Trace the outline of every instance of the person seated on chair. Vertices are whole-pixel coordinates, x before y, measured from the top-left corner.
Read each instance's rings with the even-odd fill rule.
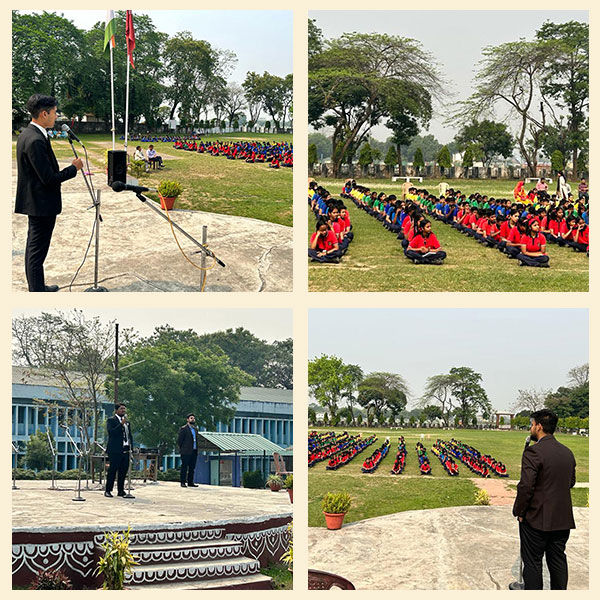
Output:
[[[155,150],[153,145],[151,143],[147,151],[147,157],[149,162],[152,163],[158,163],[159,168],[163,168],[163,160],[161,156],[157,155],[156,150]]]
[[[133,157],[135,161],[143,161],[144,163],[146,173],[149,169],[149,162],[146,157],[145,157],[141,146],[137,145],[135,151],[134,150],[134,155]]]

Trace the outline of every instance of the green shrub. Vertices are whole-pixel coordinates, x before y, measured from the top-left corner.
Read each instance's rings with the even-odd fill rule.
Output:
[[[490,500],[489,495],[487,491],[483,489],[479,489],[475,494],[475,498],[474,503],[476,505],[490,505]]]
[[[159,183],[157,188],[158,194],[165,198],[177,198],[181,194],[183,190],[181,184],[174,181],[164,180]]]
[[[284,483],[284,487],[287,489],[293,489],[293,474],[290,474],[285,478]]]
[[[59,569],[50,569],[48,570],[39,570],[36,575],[29,588],[32,590],[72,590],[71,580]]]
[[[23,480],[36,480],[36,474],[33,470],[29,469],[19,468],[15,468],[17,469],[13,469],[13,473],[16,479]]]
[[[57,479],[71,480],[75,480],[79,479],[79,469],[71,469],[57,473]],[[82,470],[81,473],[81,479],[84,480],[90,477],[86,472]]]
[[[37,472],[37,479],[40,480],[51,480],[52,478],[52,471],[50,470],[41,470]],[[55,478],[58,478],[58,473],[55,473]]]
[[[343,514],[347,513],[351,505],[351,497],[346,491],[335,493],[329,492],[323,497],[321,505],[323,512],[334,514]]]
[[[180,470],[173,468],[165,471],[159,471],[157,475],[157,479],[161,481],[180,481]]]
[[[255,471],[247,471],[242,474],[242,485],[244,488],[255,489],[262,489],[264,485],[264,481],[262,473],[259,469]]]
[[[105,539],[101,546],[105,552],[104,556],[100,557],[96,571],[96,574],[103,575],[103,589],[108,590],[123,590],[123,585],[126,574],[131,574],[134,566],[138,564],[135,560],[139,557],[133,555],[129,549],[129,539],[130,529],[124,532],[106,532]]]
[[[282,487],[284,482],[282,477],[276,474],[272,474],[270,475],[269,475],[266,481],[266,485],[270,487],[273,486],[277,486]]]

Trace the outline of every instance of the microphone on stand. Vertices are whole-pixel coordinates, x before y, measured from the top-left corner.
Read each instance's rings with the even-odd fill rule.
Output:
[[[76,134],[72,131],[70,127],[66,123],[61,126],[62,131],[67,133],[70,138],[75,140],[81,144],[83,147],[84,145]]]
[[[131,184],[127,184],[120,181],[115,181],[111,184],[111,188],[116,192],[128,191],[132,191],[136,193],[141,193],[150,191],[154,192],[158,191],[155,189]]]

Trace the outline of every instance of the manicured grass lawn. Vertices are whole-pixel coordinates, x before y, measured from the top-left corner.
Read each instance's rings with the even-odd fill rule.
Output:
[[[265,575],[272,578],[272,585],[275,590],[293,590],[293,573],[288,569],[287,565],[280,563],[270,563],[267,567],[261,568],[261,574]]]
[[[141,175],[140,185],[155,188],[162,179],[178,180],[185,190],[176,203],[176,208],[190,209],[259,219],[292,227],[292,168],[271,169],[267,164],[250,164],[243,161],[230,161],[223,157],[216,157],[174,149],[171,143],[156,142],[155,148],[165,161],[165,168]],[[105,183],[104,169],[105,151],[111,147],[111,136],[106,134],[80,135],[88,150],[91,168],[95,173],[95,181]],[[202,137],[205,141],[217,139],[239,140],[246,139],[292,142],[292,134],[226,134]],[[59,159],[72,158],[72,153],[67,140],[52,140],[53,149]],[[145,151],[149,144],[129,140],[128,152],[132,155],[136,145],[141,144]],[[116,149],[123,149],[123,140],[116,140]],[[15,157],[16,140],[14,139],[13,152]],[[148,194],[158,200],[157,195]]]
[[[378,440],[347,465],[335,471],[326,471],[326,460],[309,469],[309,526],[324,526],[320,505],[321,499],[326,492],[347,490],[353,498],[353,505],[346,518],[352,521],[408,510],[468,505],[472,505],[476,487],[471,480],[475,476],[459,463],[459,476],[450,478],[446,473],[437,458],[430,450],[437,438],[447,440],[454,438],[472,446],[483,452],[491,455],[506,464],[510,480],[518,480],[520,476],[520,462],[527,431],[503,431],[416,429],[396,430],[367,428],[363,429],[346,429],[351,435],[361,431],[364,437],[376,432]],[[589,438],[557,434],[557,439],[573,450],[577,463],[577,481],[589,481]],[[390,451],[373,475],[361,473],[362,462],[390,436]],[[432,469],[431,476],[420,476],[415,446],[422,433],[425,437],[424,444],[427,449]],[[398,476],[390,474],[395,458],[399,435],[404,435],[407,452],[407,460],[404,473]],[[582,493],[577,489],[573,494],[578,495]],[[316,431],[326,431],[331,430],[321,428]]]
[[[584,254],[575,252],[571,249],[548,245],[547,249],[551,265],[549,269],[521,268],[516,260],[511,260],[496,250],[488,248],[461,234],[448,225],[432,220],[433,229],[448,257],[441,266],[429,265],[415,265],[404,257],[400,242],[395,235],[382,227],[381,223],[347,200],[354,233],[354,240],[339,265],[326,265],[309,262],[309,291],[480,291],[485,292],[508,291],[587,291],[589,286],[589,258]],[[463,181],[457,184],[451,180],[451,184],[468,194],[477,191],[496,197],[512,197],[514,182],[498,181],[483,182]],[[401,194],[401,186],[397,184],[373,182],[373,190]],[[343,182],[326,180],[326,187],[337,195]],[[315,219],[310,209],[308,215],[309,240],[314,231]],[[437,193],[437,181],[423,182],[432,192]]]

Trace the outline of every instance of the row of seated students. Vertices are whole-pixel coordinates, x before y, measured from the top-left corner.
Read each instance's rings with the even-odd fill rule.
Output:
[[[311,237],[308,255],[312,262],[329,263],[339,263],[347,251],[354,238],[354,234],[348,211],[343,201],[334,199],[328,190],[318,185],[316,181],[309,179],[308,202],[316,220],[315,230]]]
[[[442,265],[447,256],[431,226],[431,222],[416,202],[398,200],[395,195],[388,196],[384,193],[377,193],[364,186],[357,185],[353,180],[345,184],[342,192],[343,196],[351,199],[358,208],[380,221],[383,227],[396,234],[401,243],[405,257],[415,264],[423,264]]]
[[[451,452],[465,464],[466,464],[471,471],[481,476],[488,477],[490,472],[495,474],[500,477],[508,477],[507,469],[503,463],[495,459],[489,455],[484,455],[479,451],[473,447],[453,438],[445,444]]]
[[[205,142],[200,139],[189,139],[179,138],[174,141],[173,147],[178,150],[182,150],[215,156],[223,156],[230,160],[242,160],[248,163],[269,163],[270,168],[293,167],[293,146],[285,142],[272,144],[268,142],[251,141],[223,142],[218,140]]]
[[[391,471],[392,474],[397,475],[402,473],[405,467],[407,453],[405,443],[404,437],[400,436],[398,443],[398,446],[394,464]]]
[[[431,474],[431,467],[427,453],[426,449],[421,442],[416,442],[416,450],[417,456],[419,463],[419,468],[422,475],[427,475]]]
[[[387,438],[380,448],[374,451],[372,455],[365,460],[360,470],[364,473],[372,473],[376,470],[383,459],[387,454],[389,450],[389,438]]]
[[[453,476],[458,476],[459,473],[458,466],[454,461],[444,444],[439,440],[432,446],[432,451],[438,458],[444,469],[448,475]]]
[[[326,467],[327,470],[335,470],[347,464],[365,449],[376,441],[376,437],[374,434],[366,439],[361,439],[360,437],[347,446],[341,451],[330,457],[328,464]]]

